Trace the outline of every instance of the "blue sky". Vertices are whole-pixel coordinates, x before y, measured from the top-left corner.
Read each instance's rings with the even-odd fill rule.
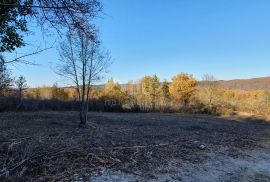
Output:
[[[111,51],[113,62],[107,78],[112,77],[121,83],[139,79],[143,76],[156,74],[162,79],[166,78],[170,80],[170,78],[180,72],[187,72],[194,75],[199,80],[204,73],[209,73],[214,75],[219,79],[225,80],[239,78],[246,78],[270,76],[270,0],[171,0],[103,0],[105,14],[102,19],[97,20],[104,46]],[[31,86],[51,85],[55,82],[60,82],[63,80],[55,74],[52,68],[58,61],[58,55],[55,48],[36,56],[29,58],[29,60],[36,60],[41,66],[20,66],[19,69],[13,67],[14,75],[24,74]],[[31,35],[26,39],[30,42],[43,42],[38,29],[34,28],[35,35]],[[47,42],[52,41],[54,36],[50,36],[50,38],[44,37]]]

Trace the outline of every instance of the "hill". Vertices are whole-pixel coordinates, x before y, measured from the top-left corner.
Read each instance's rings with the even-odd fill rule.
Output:
[[[270,90],[270,77],[261,77],[261,78],[243,79],[228,80],[228,81],[221,80],[219,81],[220,85],[227,89],[240,90],[260,90],[258,89],[265,90]]]
[[[243,79],[225,80],[221,80],[217,81],[220,85],[221,86],[227,89],[234,90],[270,90],[270,76],[268,77],[264,77],[248,79]],[[101,84],[97,85],[92,86],[97,89],[104,87],[104,84]],[[121,84],[119,85],[123,88],[125,88],[129,85],[127,84]],[[62,88],[66,89],[70,89],[75,87],[70,86],[68,87],[62,87]],[[31,91],[35,88],[28,88],[28,91]],[[199,84],[203,82],[201,81],[200,81]],[[49,86],[48,88],[50,88]]]

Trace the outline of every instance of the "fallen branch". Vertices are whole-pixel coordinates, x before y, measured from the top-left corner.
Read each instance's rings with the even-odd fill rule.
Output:
[[[164,143],[162,144],[148,145],[144,145],[130,146],[124,147],[122,146],[114,147],[109,148],[115,150],[132,149],[147,148],[152,147],[156,147],[171,146],[178,146],[175,144],[168,143]]]
[[[0,143],[10,143],[20,140],[25,140],[30,138],[31,137],[28,137],[24,138],[13,139],[5,140],[0,140]]]
[[[16,172],[16,170],[24,165],[29,159],[25,159],[15,164],[10,166],[5,169],[0,171],[0,179],[2,178],[9,177],[7,176],[11,175]]]

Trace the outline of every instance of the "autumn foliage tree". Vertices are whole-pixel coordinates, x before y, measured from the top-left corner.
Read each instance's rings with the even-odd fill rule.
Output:
[[[174,100],[174,101],[179,102],[185,106],[183,107],[187,107],[188,103],[189,103],[190,99],[194,94],[198,82],[197,81],[193,76],[186,73],[181,73],[172,78],[172,82],[170,86],[169,85],[169,90],[171,95]]]
[[[151,107],[152,110],[155,111],[158,97],[159,95],[159,89],[158,91],[159,85],[159,78],[155,75],[151,76],[153,77],[149,76],[145,76],[142,80],[143,88],[143,92],[146,96],[149,101],[150,101]]]
[[[20,75],[16,81],[15,79],[15,83],[17,87],[18,91],[18,96],[20,103],[21,101],[23,96],[23,92],[28,88],[26,81],[27,82],[24,76]]]
[[[160,96],[159,95],[160,105],[162,107],[167,107],[171,99],[170,98],[169,85],[170,85],[168,81],[165,79],[161,84],[159,88],[159,92]]]
[[[69,94],[68,96],[68,92],[65,91],[64,88],[59,88],[56,82],[51,89],[51,98],[53,99],[60,100],[64,100],[62,101],[68,100]]]
[[[116,105],[120,106],[128,99],[127,96],[126,92],[122,89],[120,85],[111,78],[111,79],[108,80],[104,87],[102,91],[102,97],[108,104],[112,104],[112,103]]]

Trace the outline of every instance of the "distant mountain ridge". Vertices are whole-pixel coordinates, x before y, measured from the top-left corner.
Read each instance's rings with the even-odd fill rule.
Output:
[[[270,90],[270,76],[268,77],[262,77],[247,79],[242,79],[224,80],[219,80],[217,81],[223,88],[233,90]],[[120,84],[122,88],[123,87],[127,87],[127,84]],[[99,87],[102,87],[104,85],[99,85]],[[203,82],[201,81],[199,81],[199,84]]]
[[[225,80],[218,80],[219,85],[226,89],[235,90],[270,90],[270,76],[268,77],[263,77],[247,79],[243,79]],[[106,84],[102,84],[98,85],[95,85],[92,87],[97,88],[101,88]],[[125,88],[129,85],[127,84],[121,84],[119,85],[123,88]],[[61,87],[66,89],[71,88],[76,88],[71,86],[69,87]],[[32,90],[35,88],[30,88],[27,90]],[[199,84],[203,82],[201,81],[199,81]]]
[[[247,79],[242,79],[224,80],[219,80],[217,81],[223,88],[233,90],[270,90],[270,76],[268,77],[263,77]],[[100,88],[104,86],[104,84],[100,84],[102,85],[95,85],[94,88]],[[124,88],[128,86],[128,84],[120,84],[121,87]],[[201,82],[200,80],[199,84]]]
[[[238,90],[270,90],[270,77],[258,77],[260,78],[242,79],[237,79],[225,81],[223,80],[217,81],[221,84],[220,85],[227,89]]]

